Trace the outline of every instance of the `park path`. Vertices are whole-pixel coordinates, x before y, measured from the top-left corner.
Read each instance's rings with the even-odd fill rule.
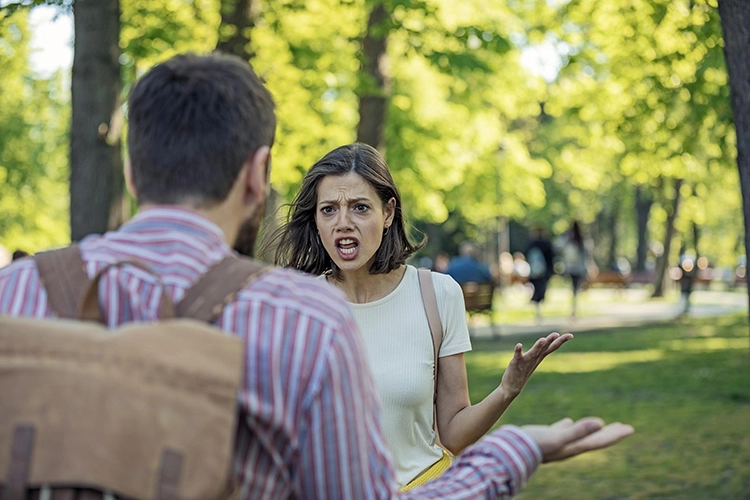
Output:
[[[511,324],[496,324],[492,326],[470,322],[470,331],[472,338],[479,339],[496,337],[504,338],[543,335],[556,331],[573,333],[622,327],[646,325],[676,321],[680,315],[678,303],[661,300],[648,300],[648,295],[637,290],[625,290],[620,292],[612,290],[600,290],[598,294],[622,294],[613,296],[604,297],[600,304],[595,301],[587,305],[584,315],[573,319],[568,316],[554,316],[544,317],[540,323],[532,319],[518,321]],[[696,318],[718,317],[748,310],[748,299],[745,293],[697,290],[691,296],[691,308],[688,316]]]

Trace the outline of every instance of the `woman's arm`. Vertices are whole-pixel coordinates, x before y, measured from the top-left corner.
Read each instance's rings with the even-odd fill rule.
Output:
[[[472,406],[469,399],[467,375],[463,353],[440,358],[438,365],[437,420],[441,443],[454,454],[460,453],[463,449],[479,440],[493,426],[515,398],[519,395],[531,375],[544,358],[572,338],[572,334],[553,333],[545,337],[541,338],[525,354],[521,343],[515,346],[514,355],[504,373],[500,385],[481,402]]]

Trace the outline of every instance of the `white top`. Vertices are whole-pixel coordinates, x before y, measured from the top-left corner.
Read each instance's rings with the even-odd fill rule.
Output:
[[[363,336],[369,363],[381,398],[383,433],[392,451],[398,483],[403,486],[443,456],[441,449],[435,446],[435,434],[433,430],[433,372],[434,354],[431,335],[420,292],[417,268],[406,265],[406,271],[400,284],[387,297],[365,304],[349,303]],[[463,297],[460,286],[448,275],[431,273],[444,335],[439,357],[449,356],[471,350]]]

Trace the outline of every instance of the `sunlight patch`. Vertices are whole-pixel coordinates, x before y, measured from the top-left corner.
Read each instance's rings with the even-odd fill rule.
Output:
[[[748,349],[748,338],[715,338],[698,338],[667,341],[662,343],[665,349],[685,351],[708,351],[734,349]]]

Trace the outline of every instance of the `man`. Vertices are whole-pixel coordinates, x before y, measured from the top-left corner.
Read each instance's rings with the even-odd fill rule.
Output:
[[[470,282],[481,284],[494,282],[493,277],[487,265],[479,261],[478,256],[478,250],[475,244],[470,241],[464,241],[459,248],[459,255],[453,258],[450,262],[445,272],[461,285]]]
[[[254,242],[269,187],[270,149],[273,142],[275,125],[272,98],[246,63],[235,57],[180,55],[151,69],[135,86],[129,100],[129,160],[125,171],[127,183],[138,201],[141,213],[117,231],[84,239],[80,245],[89,278],[109,264],[129,260],[141,261],[152,273],[127,264],[111,268],[103,275],[99,290],[100,308],[110,328],[126,322],[156,320],[163,289],[175,303],[205,270],[231,252],[233,244],[248,250]],[[389,454],[380,431],[378,403],[355,323],[341,295],[324,283],[289,270],[277,269],[267,273],[240,291],[224,309],[215,326],[244,339],[246,368],[239,397],[240,421],[235,444],[235,467],[242,499],[270,498],[369,499],[398,497]],[[629,427],[590,419],[574,424],[567,420],[553,425],[499,430],[461,456],[454,468],[441,479],[399,498],[492,498],[517,494],[538,464],[606,446],[633,432]],[[52,318],[33,258],[24,259],[0,271],[0,314]]]

